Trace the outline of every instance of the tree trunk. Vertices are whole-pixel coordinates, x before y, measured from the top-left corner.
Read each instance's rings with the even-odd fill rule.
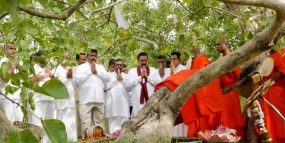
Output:
[[[231,53],[231,55],[223,57],[212,63],[195,74],[187,79],[187,80],[177,87],[175,91],[171,92],[165,87],[163,87],[156,91],[150,98],[143,109],[138,113],[136,117],[127,122],[123,127],[123,129],[120,135],[115,142],[129,141],[136,142],[169,142],[171,141],[173,125],[175,120],[179,114],[182,107],[187,100],[195,91],[219,77],[223,75],[227,74],[228,71],[232,71],[241,65],[252,59],[271,48],[273,43],[274,38],[278,33],[285,19],[285,7],[283,3],[283,10],[276,6],[277,15],[275,19],[271,25],[266,29],[260,33],[256,34],[253,39],[244,44],[243,46]],[[223,0],[226,2],[243,4],[248,5],[253,3],[247,1],[243,2],[234,0]],[[257,2],[252,5],[259,6],[267,6]],[[268,6],[272,8],[271,4]]]
[[[0,108],[0,142],[6,142],[8,135],[9,131],[12,130],[16,130],[16,126],[15,128],[11,122],[10,122],[6,116],[4,111],[1,105]]]

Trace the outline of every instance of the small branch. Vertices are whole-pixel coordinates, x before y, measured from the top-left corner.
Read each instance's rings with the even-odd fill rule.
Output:
[[[156,42],[143,38],[135,36],[131,37],[136,40],[140,41],[151,44],[153,45],[155,49],[158,49],[159,47]]]
[[[95,31],[100,28],[104,26],[106,24],[108,24],[108,19],[107,21],[100,25],[95,28]]]
[[[40,17],[45,18],[55,19],[64,20],[68,19],[86,0],[78,0],[77,2],[69,7],[65,13],[61,14],[48,13],[42,12],[37,11],[26,7],[20,4],[18,7],[20,11],[23,11],[31,15]]]
[[[180,0],[176,0],[183,8],[191,14],[193,13],[189,10],[189,9],[184,6]]]
[[[24,109],[40,120],[41,120],[41,118],[37,116],[31,111],[27,109],[21,105],[17,102],[16,102],[11,99],[6,96],[8,95],[3,94],[0,90],[0,94],[10,101],[23,109]]]
[[[102,8],[97,9],[92,11],[88,14],[89,19],[93,13],[107,9],[116,5],[125,1],[128,1],[126,0],[120,0],[118,1],[113,3]]]
[[[0,15],[0,20],[6,16],[9,15],[8,12],[6,12]]]

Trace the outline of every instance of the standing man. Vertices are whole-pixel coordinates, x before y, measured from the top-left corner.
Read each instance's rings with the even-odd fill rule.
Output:
[[[130,69],[129,74],[130,78],[127,82],[128,86],[130,89],[132,93],[132,102],[133,106],[132,117],[136,116],[136,115],[143,107],[151,95],[153,94],[155,85],[159,83],[161,80],[159,75],[156,69],[148,66],[148,54],[144,52],[142,52],[138,54],[137,58],[138,62],[138,66],[134,68]]]
[[[110,73],[115,71],[115,60],[113,59],[111,59],[108,64],[109,68],[109,71]]]
[[[34,92],[33,98],[35,103],[35,107],[34,114],[43,119],[50,119],[54,118],[54,98],[40,93]],[[30,56],[31,61],[34,65],[35,75],[37,76],[31,76],[30,78],[32,82],[38,82],[39,86],[42,86],[45,82],[49,80],[53,77],[50,66],[47,61],[46,61],[45,65],[42,64],[35,61],[34,58],[43,56],[43,52],[42,51],[38,51]],[[42,124],[40,120],[36,117],[31,114],[29,114],[29,123],[42,127]]]
[[[180,59],[181,53],[177,52],[172,52],[171,55],[171,60],[170,71],[170,75],[171,75],[181,70],[187,69],[184,67],[186,66],[181,65],[181,63]]]
[[[109,75],[105,68],[101,65],[96,63],[97,59],[97,54],[98,54],[96,49],[91,49],[90,53],[88,55],[88,62],[85,63],[78,66],[75,72],[75,76],[74,78],[75,82],[79,89],[79,108],[81,123],[82,131],[92,126],[97,126],[97,125],[101,126],[101,122],[104,114],[104,83],[110,82],[109,81]]]
[[[123,62],[121,59],[117,59],[116,61],[115,59],[115,71],[111,73],[110,74],[110,82],[107,83],[105,88],[106,92],[106,108],[105,117],[106,121],[107,133],[111,134],[115,127],[119,127],[123,124],[122,123],[128,120],[130,116],[129,111],[129,89],[127,86],[126,82],[128,78],[128,75],[122,71],[123,66]]]
[[[236,134],[243,137],[244,133],[243,128],[245,126],[245,122],[240,108],[240,102],[238,94],[235,90],[230,92],[223,95],[225,107],[226,110],[222,112],[223,125],[232,128],[236,129],[237,133]],[[240,73],[240,68],[238,68],[233,71],[221,77],[220,78],[221,83],[222,87],[227,87],[232,85],[239,81]],[[226,39],[218,39],[216,42],[216,50],[224,56],[230,55],[231,53],[229,50],[229,41]]]
[[[86,62],[86,55],[83,53],[79,53],[81,54],[76,54],[76,57],[77,65],[80,65]]]
[[[170,73],[170,75],[174,75],[173,74],[185,69],[186,69],[186,67],[182,65],[181,64],[180,58],[181,54],[182,53],[176,52],[172,52],[171,55]],[[184,123],[180,123],[182,124],[179,124],[175,126],[174,125],[173,132],[173,136],[186,136],[187,134],[187,127]]]
[[[68,53],[64,53],[63,55],[60,63],[52,72],[54,76],[55,77],[56,77],[65,85],[67,89],[69,94],[69,98],[67,99],[57,99],[55,102],[56,118],[62,121],[65,125],[68,138],[68,140],[77,142],[77,130],[75,130],[76,126],[76,121],[74,93],[73,74],[73,69],[69,67],[67,67],[66,63],[63,63],[64,59],[70,58],[69,57]]]
[[[157,56],[157,64],[158,70],[160,77],[162,80],[166,78],[170,75],[170,69],[168,68],[166,68],[166,60],[165,56],[161,55]]]
[[[77,135],[77,139],[82,139],[81,123],[81,121],[79,115],[79,102],[78,87],[75,85],[74,84],[75,88],[75,109],[76,119]],[[75,71],[77,67],[82,64],[86,63],[86,55],[83,53],[79,53],[81,54],[76,54],[76,58],[77,64],[75,68]],[[75,72],[74,70],[73,73]]]
[[[23,117],[23,114],[20,107],[10,101],[1,95],[0,96],[0,106],[2,106],[8,119],[13,123],[15,121],[22,121]],[[18,59],[18,56],[16,55],[17,49],[15,44],[11,42],[9,42],[5,44],[4,49],[5,57],[3,57],[0,61],[0,68],[1,68],[3,63],[5,62],[9,62],[9,58],[12,58],[16,60]],[[12,94],[7,94],[7,97],[15,102],[20,103],[21,105],[21,100],[20,95],[21,91],[19,88],[17,91]],[[1,85],[0,90],[4,95],[5,93],[5,86],[8,85],[14,87],[15,87],[9,80],[7,84],[1,77],[0,80],[0,85]],[[2,71],[2,74],[4,74],[4,72],[7,72],[9,76],[10,75],[13,73],[15,74],[19,72],[16,66],[16,65],[13,64],[10,69],[7,70],[9,71]]]

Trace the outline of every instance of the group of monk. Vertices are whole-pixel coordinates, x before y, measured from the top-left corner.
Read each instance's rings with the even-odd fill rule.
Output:
[[[200,131],[215,129],[220,125],[236,130],[236,135],[242,137],[242,141],[246,143],[246,134],[244,130],[246,124],[242,113],[239,96],[236,91],[231,91],[228,93],[223,94],[222,88],[234,85],[240,80],[240,67],[234,70],[204,86],[193,94],[186,102],[182,108],[180,114],[174,124],[184,123],[188,126],[187,136],[197,136],[197,132]],[[281,103],[285,103],[284,93],[285,80],[284,76],[285,72],[285,56],[283,56],[285,49],[281,49],[282,53],[272,51],[270,56],[274,61],[274,68],[270,75],[266,77],[263,77],[263,81],[270,79],[276,82],[274,85],[270,87],[268,91],[263,97],[273,104],[284,116],[285,110],[285,106]],[[190,70],[183,70],[167,78],[157,85],[156,89],[164,86],[168,87],[172,92],[178,86],[191,76],[211,63],[205,54],[200,53],[199,49],[193,49],[194,57]],[[265,116],[265,125],[274,143],[285,143],[285,137],[284,122],[280,116],[266,103],[260,99],[261,108]],[[224,56],[230,55],[229,46],[229,41],[226,39],[216,40],[216,50]]]

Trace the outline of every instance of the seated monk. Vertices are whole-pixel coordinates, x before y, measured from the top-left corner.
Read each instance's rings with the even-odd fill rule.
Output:
[[[188,100],[184,105],[180,113],[181,113],[177,119],[175,124],[179,124],[183,121],[188,127],[188,131],[187,136],[197,136],[197,132],[200,130],[204,131],[205,130],[215,129],[222,123],[221,116],[221,112],[225,110],[224,101],[222,96],[222,92],[221,88],[220,79],[216,79],[207,85],[203,87],[194,93]],[[196,56],[192,63],[191,70],[183,70],[169,77],[160,83],[156,86],[156,90],[161,87],[164,86],[168,87],[172,92],[182,83],[188,78],[194,74],[202,68],[211,63],[205,55]]]

